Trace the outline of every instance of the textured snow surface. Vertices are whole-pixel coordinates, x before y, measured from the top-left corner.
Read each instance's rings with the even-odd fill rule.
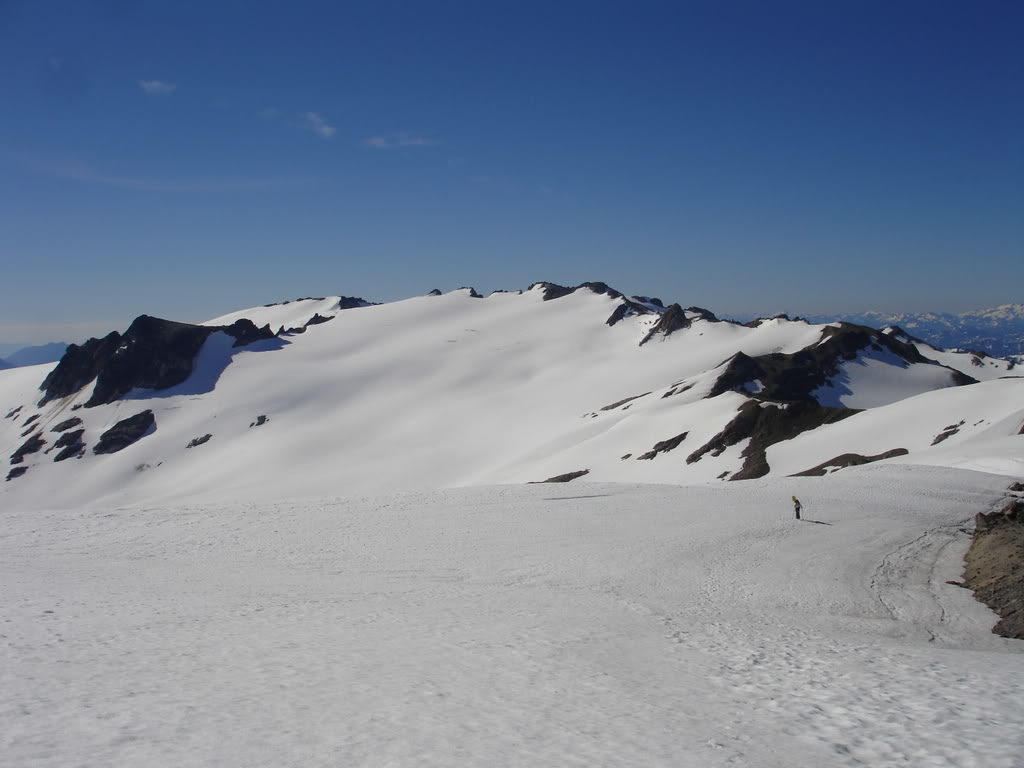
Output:
[[[772,479],[705,487],[588,484],[491,487],[270,503],[225,502],[28,512],[6,506],[0,542],[0,764],[15,766],[780,766],[1020,766],[1024,747],[1024,644],[989,634],[994,617],[965,590],[944,583],[958,577],[967,538],[959,526],[999,503],[1006,477],[914,466],[872,466],[822,478]],[[803,500],[805,521],[792,520],[791,494]]]

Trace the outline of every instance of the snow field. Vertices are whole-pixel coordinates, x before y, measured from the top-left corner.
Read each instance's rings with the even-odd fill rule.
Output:
[[[0,540],[0,724],[0,761],[12,765],[349,766],[886,766],[1020,766],[1024,712],[1024,660],[1020,643],[989,635],[993,614],[945,579],[955,578],[967,539],[958,527],[975,513],[998,505],[1008,481],[1002,477],[930,467],[874,466],[822,478],[775,479],[702,487],[588,484],[487,487],[261,503],[224,500],[56,511],[8,510]],[[791,494],[804,501],[806,522],[791,519]]]

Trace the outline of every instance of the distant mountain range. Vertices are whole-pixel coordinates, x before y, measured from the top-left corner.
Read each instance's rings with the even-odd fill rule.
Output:
[[[35,365],[54,362],[60,360],[67,348],[68,344],[64,342],[55,342],[42,345],[24,347],[10,354],[6,358],[0,359],[0,369]]]
[[[958,314],[940,313],[900,313],[866,312],[858,314],[830,315],[815,315],[807,318],[814,322],[828,322],[836,319],[878,328],[894,325],[936,347],[980,350],[996,356],[1017,355],[1024,354],[1024,304],[1005,304],[997,307]]]

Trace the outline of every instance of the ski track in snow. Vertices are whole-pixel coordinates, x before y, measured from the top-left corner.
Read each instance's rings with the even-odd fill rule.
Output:
[[[1006,478],[947,469],[877,466],[823,478],[765,480],[712,487],[587,484],[495,487],[272,503],[220,503],[39,512],[8,510],[0,538],[0,764],[15,766],[757,766],[1020,766],[1024,747],[1024,656],[1021,643],[990,635],[993,614],[945,579],[957,578],[967,538],[958,528],[974,514],[999,504]],[[809,521],[791,520],[789,494],[800,495]]]

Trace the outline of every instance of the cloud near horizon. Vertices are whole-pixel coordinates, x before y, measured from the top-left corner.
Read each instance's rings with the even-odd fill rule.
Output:
[[[410,147],[415,147],[432,146],[438,143],[434,140],[429,138],[408,133],[393,133],[369,137],[362,142],[363,146],[375,149],[388,149]]]
[[[158,80],[138,80],[137,82],[140,88],[146,93],[150,95],[168,95],[172,94],[176,91],[177,87],[176,83]]]
[[[336,128],[328,123],[319,113],[311,111],[304,113],[303,117],[306,122],[307,129],[323,138],[328,139],[332,138],[336,132]]]

